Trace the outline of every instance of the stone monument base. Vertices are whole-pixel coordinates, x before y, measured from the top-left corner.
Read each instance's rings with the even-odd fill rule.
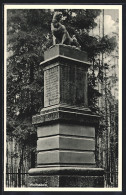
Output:
[[[36,168],[29,170],[28,186],[31,187],[104,187],[104,170],[96,167],[96,135],[99,122],[99,116],[93,114],[88,107],[87,88],[88,84],[87,80],[88,68],[91,65],[88,61],[88,57],[86,52],[80,51],[69,46],[61,45],[55,45],[44,53],[44,60],[41,64],[44,72],[44,108],[40,112],[40,113],[32,117],[32,124],[36,126],[37,130],[37,159]]]
[[[34,168],[29,170],[29,174],[28,187],[104,187],[104,175],[103,177],[104,172],[103,169],[99,168],[89,168],[65,167],[52,167],[50,168]]]

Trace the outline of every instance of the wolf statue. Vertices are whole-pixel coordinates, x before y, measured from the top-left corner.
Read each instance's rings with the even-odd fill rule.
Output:
[[[62,13],[60,12],[55,12],[53,16],[52,22],[51,25],[51,29],[53,36],[53,45],[58,44],[64,44],[73,46],[79,49],[80,49],[80,46],[74,34],[72,37],[72,39],[70,36],[65,26],[61,24],[62,17]]]

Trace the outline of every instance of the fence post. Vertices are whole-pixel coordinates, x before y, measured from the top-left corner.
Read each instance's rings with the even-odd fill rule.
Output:
[[[18,170],[18,187],[21,187],[21,172],[19,167]]]

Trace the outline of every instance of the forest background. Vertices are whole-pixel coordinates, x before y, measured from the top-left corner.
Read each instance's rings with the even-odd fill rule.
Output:
[[[7,11],[7,92],[7,161],[7,171],[9,174],[13,162],[15,162],[15,166],[20,172],[27,163],[28,169],[35,166],[36,160],[36,142],[37,140],[36,129],[32,124],[32,116],[38,113],[43,107],[43,71],[39,63],[43,61],[43,54],[52,44],[52,36],[50,26],[54,11],[50,9],[11,9]],[[89,108],[95,113],[99,114],[101,117],[98,131],[97,132],[97,166],[105,168],[106,176],[105,181],[107,186],[116,187],[118,184],[118,76],[118,56],[119,51],[118,47],[119,33],[118,9],[114,12],[110,10],[104,14],[108,10],[92,9],[64,9],[56,11],[61,11],[63,15],[63,20],[62,22],[66,27],[71,37],[75,35],[80,45],[81,45],[81,50],[88,52],[88,59],[92,65],[90,68],[88,78],[88,100]],[[9,144],[13,142],[13,146],[10,151]]]

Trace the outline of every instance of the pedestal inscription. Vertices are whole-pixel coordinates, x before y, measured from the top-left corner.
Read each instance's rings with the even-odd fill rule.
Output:
[[[84,69],[72,64],[68,64],[68,65],[60,67],[60,93],[61,97],[60,98],[60,102],[63,103],[74,106],[80,106],[88,107],[87,102],[87,73]]]
[[[53,67],[49,69],[45,70],[44,75],[44,107],[46,107],[60,103],[59,102],[59,68],[60,67],[56,66],[54,67]]]

